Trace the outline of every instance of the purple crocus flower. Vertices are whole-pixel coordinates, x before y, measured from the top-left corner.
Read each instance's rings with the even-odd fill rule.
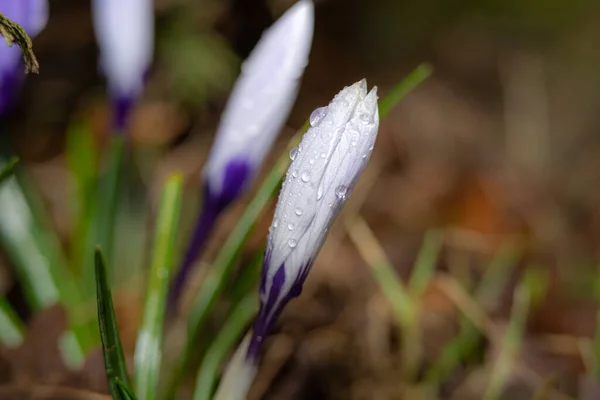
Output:
[[[6,113],[18,89],[22,82],[24,75],[21,59],[21,50],[15,43],[10,47],[6,45],[5,41],[0,37],[0,118]],[[16,22],[22,26],[30,37],[33,38],[45,27],[48,17],[48,4],[47,0],[2,0],[0,3],[0,12],[10,19]]]
[[[154,13],[152,0],[92,0],[93,18],[97,42],[100,50],[100,63],[103,72],[106,76],[109,95],[113,103],[114,129],[118,132],[123,132],[126,127],[131,108],[142,92],[144,84],[144,79],[152,61],[154,42]]]
[[[181,291],[193,264],[200,254],[219,214],[231,203],[247,190],[288,116],[297,96],[299,81],[307,64],[312,40],[314,20],[314,7],[311,0],[301,0],[293,6],[266,31],[242,67],[242,73],[235,85],[221,119],[213,146],[203,172],[204,188],[203,205],[181,268],[174,282],[172,296],[173,302]]]

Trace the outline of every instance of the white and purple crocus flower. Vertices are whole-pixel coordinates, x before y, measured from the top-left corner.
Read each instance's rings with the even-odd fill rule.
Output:
[[[121,133],[126,130],[129,115],[133,106],[143,91],[145,77],[150,67],[152,61],[154,44],[154,13],[152,0],[92,0],[93,19],[96,37],[100,52],[100,67],[106,77],[109,95],[113,104],[113,129]]]
[[[203,205],[180,270],[175,279],[171,293],[171,300],[176,302],[195,261],[201,253],[217,218],[224,209],[247,190],[287,118],[296,99],[300,81],[307,63],[312,41],[314,18],[314,7],[311,0],[300,0],[283,14],[263,35],[242,67],[242,73],[236,83],[222,116],[215,140],[203,173]]]
[[[0,35],[0,119],[5,115],[24,78],[21,49],[15,43],[10,47],[5,43],[4,39]],[[0,12],[13,21],[21,25],[30,37],[33,38],[45,27],[48,17],[48,4],[47,0],[0,0]]]
[[[282,187],[271,226],[262,268],[260,287],[260,307],[251,332],[239,346],[228,367],[215,396],[215,400],[240,400],[244,399],[255,377],[265,339],[270,332],[283,309],[290,300],[300,295],[305,280],[327,236],[329,230],[352,191],[362,171],[370,158],[378,134],[379,120],[376,87],[367,93],[366,81],[362,80],[338,93],[328,106],[315,110],[310,117],[311,126],[304,136],[299,146],[290,153],[292,160]]]
[[[326,107],[315,110],[311,116],[311,127],[304,136],[300,145],[290,153],[292,160],[280,193],[271,227],[264,259],[260,287],[260,310],[255,322],[247,356],[251,359],[258,360],[263,342],[283,308],[290,300],[301,293],[302,286],[327,236],[329,230],[355,185],[372,152],[378,131],[379,121],[376,87],[367,93],[367,81],[363,80],[345,88]]]

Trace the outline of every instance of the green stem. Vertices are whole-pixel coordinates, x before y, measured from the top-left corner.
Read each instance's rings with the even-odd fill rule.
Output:
[[[137,396],[142,399],[151,400],[156,399],[162,351],[163,324],[170,276],[173,271],[175,241],[181,207],[182,195],[182,178],[179,174],[170,177],[164,186],[159,207],[157,221],[151,270],[148,280],[148,286],[145,304],[145,309],[136,347],[134,360],[135,368],[135,387]]]

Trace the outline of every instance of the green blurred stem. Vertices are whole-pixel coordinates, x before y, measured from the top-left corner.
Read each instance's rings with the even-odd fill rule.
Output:
[[[23,341],[25,326],[9,303],[4,297],[0,297],[0,340],[5,347],[14,348],[20,346]]]
[[[210,400],[212,396],[220,369],[227,355],[245,331],[257,311],[258,297],[256,293],[252,293],[243,298],[240,302],[234,309],[225,323],[223,328],[210,347],[201,364],[196,379],[195,389],[192,400]]]
[[[380,118],[385,117],[394,106],[413,90],[421,84],[432,74],[433,70],[432,66],[428,63],[421,63],[399,83],[395,86],[383,97],[379,103],[379,110]]]
[[[502,245],[490,263],[475,291],[474,298],[485,311],[493,308],[505,288],[522,252],[510,239]],[[471,357],[484,338],[475,325],[464,316],[461,320],[459,333],[444,348],[438,359],[428,370],[425,377],[425,381],[434,384],[439,384],[445,380],[452,371],[463,361]]]
[[[429,284],[435,272],[439,255],[443,242],[444,236],[443,231],[436,229],[431,229],[425,233],[422,246],[419,251],[408,285],[408,290],[410,295],[415,301],[419,301],[423,293]]]
[[[545,293],[547,285],[547,275],[540,270],[529,269],[516,289],[513,298],[513,302],[510,321],[507,331],[501,342],[501,348],[493,367],[489,383],[483,396],[483,400],[496,400],[501,398],[504,387],[510,375],[520,348],[526,328],[528,315],[531,308],[535,306]]]
[[[163,324],[170,276],[173,272],[175,243],[182,200],[182,177],[178,175],[172,175],[163,187],[158,213],[151,270],[149,275],[144,314],[135,351],[134,363],[135,367],[135,387],[137,396],[142,399],[149,400],[155,399],[157,394],[161,358],[162,352]]]
[[[59,241],[51,227],[40,200],[31,185],[25,172],[17,168],[16,175],[7,179],[0,187],[0,239],[3,249],[10,260],[23,287],[27,301],[34,311],[41,310],[53,306],[59,302],[65,306],[71,326],[77,327],[83,319],[88,319],[80,312],[81,296],[75,280],[70,271]],[[76,340],[71,341],[71,346],[63,347],[68,353],[62,353],[71,366],[80,366],[83,362],[82,356],[93,341],[93,332],[88,328],[75,328],[71,332]]]

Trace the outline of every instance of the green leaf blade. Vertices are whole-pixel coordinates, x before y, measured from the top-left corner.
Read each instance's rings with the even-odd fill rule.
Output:
[[[95,255],[95,268],[97,291],[98,318],[103,352],[105,364],[105,370],[111,393],[114,399],[122,399],[122,390],[120,386],[130,387],[130,380],[128,374],[113,305],[111,292],[107,281],[106,272],[105,260],[100,248],[96,248]]]
[[[181,175],[173,175],[167,181],[163,188],[158,214],[154,245],[154,251],[149,279],[145,305],[145,309],[136,347],[134,360],[135,368],[135,387],[137,396],[142,399],[151,400],[156,398],[160,368],[163,326],[169,283],[169,278],[173,271],[175,242],[182,200],[183,183]]]

